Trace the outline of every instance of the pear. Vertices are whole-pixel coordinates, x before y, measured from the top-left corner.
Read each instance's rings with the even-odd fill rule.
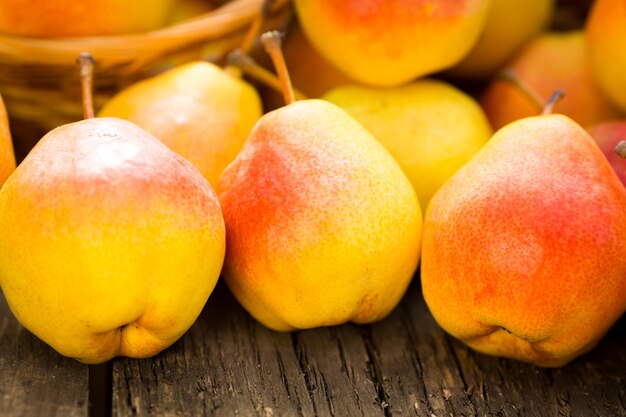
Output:
[[[492,135],[491,127],[483,111],[475,100],[452,85],[436,80],[423,79],[401,87],[382,89],[362,86],[348,85],[335,88],[322,98],[340,106],[358,121],[379,140],[398,162],[413,185],[419,197],[421,207],[426,208],[430,199],[441,185],[479,150]]]
[[[156,29],[165,25],[172,8],[177,0],[67,0],[1,0],[0,5],[0,34],[47,38],[65,37],[103,36],[121,34],[143,32]]]
[[[522,48],[506,66],[536,92],[540,103],[539,105],[516,85],[498,77],[492,80],[480,97],[480,102],[495,131],[511,122],[526,117],[536,115],[546,100],[556,88],[565,90],[566,97],[554,106],[558,112],[571,118],[584,127],[601,121],[619,117],[620,112],[603,93],[594,78],[589,61],[590,50],[586,48],[585,33],[580,30],[563,32],[546,32],[536,37]]]
[[[422,216],[415,191],[395,160],[359,123],[334,104],[320,100],[287,101],[291,104],[266,114],[256,124],[238,156],[225,170],[219,182],[218,193],[224,216],[228,239],[223,275],[226,282],[242,305],[260,322],[273,329],[283,331],[333,325],[348,321],[366,323],[381,319],[389,313],[401,299],[417,267],[421,237]],[[277,41],[279,34],[263,36],[264,41]],[[285,81],[285,73],[278,68],[281,79]]]
[[[488,12],[490,0],[439,0],[435,1],[413,0],[369,0],[347,1],[325,0],[295,0],[294,5],[300,23],[307,37],[322,56],[357,83],[385,87],[402,85],[416,78],[448,68],[460,61],[470,50],[479,38]]]
[[[1,96],[0,97],[0,187],[14,170],[16,166],[16,163],[8,118],[5,106]]]
[[[435,319],[449,333],[480,352],[512,358],[547,367],[561,366],[593,348],[626,308],[626,190],[594,141],[586,131],[571,119],[562,115],[543,115],[519,120],[504,127],[434,195],[425,216],[421,274],[424,298]]]
[[[469,53],[457,64],[447,72],[451,77],[478,80],[486,80],[505,65],[527,42],[545,30],[551,23],[556,6],[556,0],[491,0],[484,27],[478,40]]]
[[[127,121],[113,118],[93,118],[56,128],[43,137],[8,179],[0,192],[0,285],[15,316],[25,327],[60,353],[86,363],[99,363],[119,355],[134,357],[152,356],[175,342],[195,321],[219,277],[225,250],[225,230],[217,196],[208,182],[194,166],[142,129]]]
[[[236,156],[254,124],[262,114],[262,105],[256,90],[248,83],[217,66],[211,63],[197,61],[180,66],[161,74],[134,84],[121,91],[105,104],[98,114],[101,117],[117,117],[133,122],[158,138],[169,147],[193,163],[215,188],[223,170]]]

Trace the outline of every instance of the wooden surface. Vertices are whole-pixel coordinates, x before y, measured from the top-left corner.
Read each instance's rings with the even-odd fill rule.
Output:
[[[108,405],[95,400],[96,407],[88,408],[88,367],[59,355],[20,326],[11,314],[0,296],[0,416],[210,416],[437,416],[626,416],[626,318],[622,319],[592,352],[559,369],[542,369],[517,362],[476,354],[448,336],[435,324],[422,299],[416,282],[392,315],[382,322],[368,326],[346,325],[288,334],[273,332],[256,323],[235,301],[225,287],[219,285],[202,314],[189,332],[173,346],[154,358],[142,360],[116,359],[108,366],[91,368],[92,399],[104,398]]]
[[[88,412],[88,367],[68,358],[62,357],[19,325],[10,312],[0,291],[0,416],[5,417],[23,416],[60,417],[86,416]]]
[[[213,415],[218,416],[497,416],[626,416],[626,320],[622,319],[596,349],[563,368],[550,370],[474,353],[443,333],[426,310],[418,285],[414,284],[400,306],[385,321],[369,326],[347,325],[288,334],[273,332],[256,323],[235,302],[225,288],[219,288],[212,296],[204,312],[189,332],[174,346],[153,359],[143,360],[117,359],[113,364],[113,416]]]

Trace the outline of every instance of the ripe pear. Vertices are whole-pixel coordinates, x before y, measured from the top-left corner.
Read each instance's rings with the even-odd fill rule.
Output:
[[[172,344],[192,325],[213,290],[221,269],[225,247],[225,231],[217,196],[207,181],[193,165],[173,152],[151,135],[129,122],[112,118],[96,118],[61,126],[45,135],[9,178],[0,192],[0,285],[15,316],[25,327],[60,353],[86,363],[99,363],[116,356],[145,357],[153,355]]]
[[[468,54],[447,73],[455,77],[470,79],[487,79],[500,69],[512,58],[515,53],[531,39],[543,31],[550,23],[554,13],[556,0],[491,0],[483,30],[477,42]]]
[[[626,120],[612,120],[602,122],[587,128],[587,130],[596,142],[622,182],[626,187],[626,160],[614,151],[619,142],[626,139]]]
[[[102,117],[118,117],[133,122],[158,138],[169,147],[193,163],[215,188],[223,170],[236,156],[253,126],[262,114],[262,105],[256,90],[248,83],[211,63],[198,61],[182,65],[154,77],[138,82],[121,91],[105,104],[98,115]]]
[[[419,77],[451,67],[463,58],[476,42],[485,22],[489,0],[442,0],[434,1],[412,0],[296,0],[294,4],[300,22],[308,38],[321,55],[355,81],[376,86],[398,86]]]
[[[583,126],[618,117],[620,112],[603,94],[592,75],[585,43],[585,34],[580,30],[565,32],[551,32],[542,34],[529,43],[506,66],[513,69],[518,76],[537,93],[542,104],[557,89],[565,90],[565,98],[556,104],[555,111],[571,118]],[[540,110],[537,104],[521,91],[519,87],[507,81],[497,78],[487,87],[480,100],[493,128],[497,130],[511,122],[522,118],[539,114]]]
[[[320,100],[302,100],[265,114],[253,129],[241,152],[223,174],[218,187],[228,237],[223,276],[237,299],[259,321],[272,329],[284,331],[334,325],[346,322],[366,323],[381,319],[395,307],[404,293],[417,267],[421,237],[422,216],[415,191],[395,160],[359,123],[334,104]]]
[[[622,0],[596,0],[593,4],[585,28],[587,36],[587,42],[592,70],[596,81],[606,96],[619,106],[622,112],[626,112],[626,98],[623,93],[626,89],[626,51],[624,47],[626,40],[626,8]]]
[[[176,0],[39,0],[1,0],[0,5],[0,34],[47,38],[70,37],[101,36],[143,32],[156,29],[164,25]]]
[[[480,352],[512,358],[547,367],[561,366],[593,348],[626,308],[626,190],[590,135],[570,118],[560,115],[544,115],[519,120],[499,130],[479,153],[450,179],[433,197],[425,216],[421,274],[424,297],[435,319],[449,333]]]
[[[492,134],[489,123],[483,111],[476,101],[455,87],[442,81],[424,79],[404,86],[388,89],[376,89],[371,87],[351,86],[338,87],[326,94],[323,98],[340,106],[358,121],[383,144],[400,165],[414,187],[420,200],[420,206],[426,208],[430,199],[442,184],[463,165],[485,144]]]
[[[0,97],[0,188],[16,167],[16,163],[13,146],[11,135],[9,128],[9,122],[5,106],[1,96]]]

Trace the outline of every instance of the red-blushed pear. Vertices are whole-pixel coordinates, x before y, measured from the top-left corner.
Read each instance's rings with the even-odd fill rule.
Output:
[[[591,65],[595,79],[602,90],[622,111],[626,112],[626,72],[626,27],[626,4],[621,0],[596,0],[593,4],[585,28]]]
[[[218,187],[228,238],[223,277],[235,296],[254,317],[268,327],[282,331],[340,324],[348,321],[367,323],[383,318],[396,306],[404,293],[417,267],[421,237],[422,217],[417,197],[409,181],[393,158],[362,126],[336,105],[320,100],[294,101],[279,46],[280,34],[271,31],[261,37],[271,54],[283,84],[288,105],[264,115],[252,131],[239,155],[224,171]]]
[[[100,363],[117,356],[146,357],[154,355],[174,343],[195,321],[216,283],[222,266],[225,248],[225,229],[217,197],[208,182],[195,167],[145,131],[130,122],[113,118],[89,118],[53,130],[43,137],[9,178],[0,191],[0,284],[12,311],[22,325],[62,354],[86,363]],[[87,58],[82,55],[84,90],[89,90]],[[93,115],[89,99],[85,99],[86,117]]]
[[[626,120],[612,120],[599,123],[586,129],[594,139],[610,163],[623,184],[626,185],[626,160],[615,152],[616,145],[626,138]]]
[[[14,170],[16,166],[15,158],[11,134],[9,127],[9,122],[5,106],[1,96],[0,97],[0,187]]]
[[[585,35],[581,30],[561,33],[545,33],[537,37],[523,48],[507,66],[516,73],[518,77],[534,90],[539,97],[535,101],[513,84],[499,77],[493,80],[479,100],[494,129],[498,129],[513,121],[538,114],[538,107],[536,101],[545,102],[556,88],[565,90],[565,98],[556,104],[555,111],[571,118],[584,127],[601,121],[618,117],[620,112],[601,92],[592,75],[585,46]]]
[[[177,0],[17,0],[1,0],[0,5],[0,34],[47,38],[68,37],[101,36],[143,32],[159,28],[165,24],[172,7]]]
[[[550,23],[555,7],[556,0],[491,0],[485,24],[478,41],[467,55],[447,73],[453,77],[469,79],[487,79],[504,66],[524,44],[544,30]]]
[[[626,309],[626,190],[590,135],[570,118],[562,115],[541,115],[516,121],[499,130],[480,152],[448,181],[432,199],[425,217],[421,273],[423,292],[428,307],[441,327],[474,349],[488,354],[508,357],[546,367],[559,367],[593,348]]]
[[[306,35],[321,55],[355,81],[376,86],[397,86],[419,77],[451,67],[464,57],[475,43],[483,27],[489,4],[489,0],[342,0],[295,0],[295,6],[299,20]]]

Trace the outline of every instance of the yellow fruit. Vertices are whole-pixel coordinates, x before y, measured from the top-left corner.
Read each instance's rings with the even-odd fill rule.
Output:
[[[400,165],[417,192],[421,207],[426,208],[430,199],[443,183],[472,157],[486,142],[492,134],[490,126],[480,106],[470,97],[451,85],[441,81],[424,79],[408,85],[391,89],[378,89],[355,86],[338,87],[326,94],[323,98],[340,106],[358,121],[383,144]]]

